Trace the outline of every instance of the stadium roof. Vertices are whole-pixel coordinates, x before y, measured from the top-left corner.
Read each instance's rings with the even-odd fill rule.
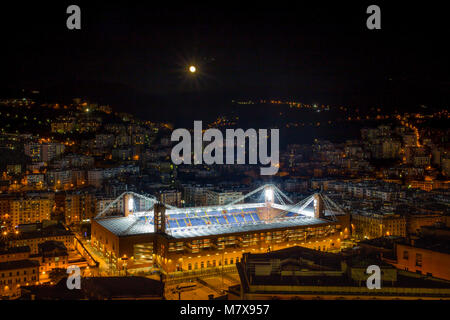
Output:
[[[214,224],[166,228],[166,233],[175,238],[184,238],[199,237],[213,235],[230,234],[251,231],[274,229],[330,223],[328,221],[315,218],[307,215],[313,215],[310,209],[304,209],[305,215],[297,213],[293,216],[276,219],[269,221],[257,221],[226,224]],[[126,217],[108,217],[95,220],[96,222],[113,233],[118,236],[127,236],[154,233],[153,216],[153,211],[148,212],[130,215]],[[201,207],[197,208],[191,208],[171,210],[167,211],[167,217],[170,218],[171,214],[177,214],[181,212],[190,213],[194,212],[213,213],[217,213],[217,207]],[[256,203],[254,204],[239,204],[231,206],[227,206],[228,210],[236,209],[244,207],[251,208],[265,207],[264,203]]]
[[[165,230],[166,234],[175,238],[190,238],[251,232],[261,230],[280,229],[323,224],[327,224],[331,221],[337,221],[335,214],[345,214],[331,199],[320,193],[316,193],[300,201],[295,203],[274,185],[268,184],[260,187],[239,198],[223,205],[185,208],[177,208],[160,202],[156,199],[131,192],[126,192],[119,196],[97,215],[95,220],[106,229],[118,236],[128,236],[154,233],[154,205],[158,203],[166,206],[165,215],[166,219]],[[105,216],[112,207],[116,205],[121,201],[128,201],[129,215],[125,217]],[[323,212],[324,218],[314,218],[314,208],[317,199],[322,199],[324,206]],[[265,213],[260,217],[261,211],[267,205],[276,210],[275,215],[270,214],[270,219],[267,219]],[[243,201],[259,193],[263,200],[249,203]],[[134,198],[145,200],[148,206],[135,205]]]
[[[315,225],[325,223],[329,223],[329,221],[303,216],[299,217],[287,218],[281,221],[261,222],[224,225],[210,225],[206,226],[172,229],[167,232],[175,238],[186,238],[206,236],[211,235],[228,234],[271,229],[283,228],[310,225]]]
[[[152,233],[154,232],[154,225],[152,224],[141,221],[140,217],[131,215],[126,217],[110,217],[101,219],[97,219],[96,222],[111,232],[118,236],[137,235],[139,234]]]

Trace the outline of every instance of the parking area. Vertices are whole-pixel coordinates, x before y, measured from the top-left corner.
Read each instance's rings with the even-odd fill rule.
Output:
[[[211,276],[198,280],[194,280],[189,282],[185,282],[180,284],[175,284],[167,285],[165,289],[165,296],[167,300],[208,300],[210,295],[217,297],[225,294],[229,286],[235,285],[240,282],[233,276],[228,275],[222,278],[219,274],[218,276]],[[182,289],[178,291],[177,287]],[[191,287],[189,288],[182,288],[184,287]]]

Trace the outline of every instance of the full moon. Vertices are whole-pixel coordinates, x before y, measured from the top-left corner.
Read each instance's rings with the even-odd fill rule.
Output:
[[[196,67],[195,66],[191,66],[190,65],[189,70],[191,73],[195,73],[196,71]]]

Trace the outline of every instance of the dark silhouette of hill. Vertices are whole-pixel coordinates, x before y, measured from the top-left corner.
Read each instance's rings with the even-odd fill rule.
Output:
[[[431,80],[389,79],[382,80],[376,79],[372,81],[359,82],[355,80],[344,83],[337,82],[335,87],[318,85],[319,80],[309,82],[304,81],[297,85],[284,87],[275,84],[271,86],[248,86],[236,88],[227,88],[204,91],[179,92],[168,94],[162,94],[148,93],[123,84],[91,81],[82,81],[66,82],[41,88],[38,100],[44,102],[59,102],[70,103],[74,97],[85,98],[97,103],[111,105],[116,112],[127,112],[148,120],[171,122],[179,126],[192,126],[192,120],[201,120],[208,121],[216,118],[220,115],[228,115],[237,111],[231,104],[232,99],[291,99],[310,104],[314,103],[327,104],[333,106],[353,106],[362,109],[373,107],[381,107],[386,112],[391,112],[395,109],[401,112],[413,112],[421,110],[421,104],[429,107],[444,108],[450,106],[450,83],[438,83]],[[264,117],[264,112],[259,106],[249,106],[245,109],[255,113],[255,119]],[[1,93],[5,97],[21,94],[20,90],[5,92],[5,87]]]

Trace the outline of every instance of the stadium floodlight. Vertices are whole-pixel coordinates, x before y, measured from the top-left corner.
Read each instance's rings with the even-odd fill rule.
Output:
[[[272,188],[270,187],[269,187],[265,189],[265,201],[268,202],[273,202],[274,200],[274,192]]]
[[[131,212],[133,211],[134,205],[134,200],[132,196],[130,196],[128,200],[128,211]]]

